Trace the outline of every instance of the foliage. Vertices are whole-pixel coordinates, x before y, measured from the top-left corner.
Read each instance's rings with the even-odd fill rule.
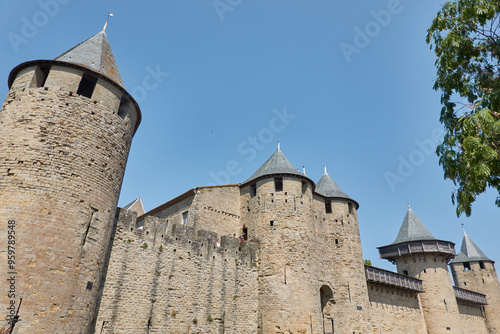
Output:
[[[364,265],[372,266],[371,260],[367,259],[364,260]]]
[[[434,48],[437,58],[436,62],[437,74],[434,89],[442,92],[441,98],[442,106],[440,120],[446,131],[443,141],[438,147],[436,152],[439,157],[439,163],[443,168],[445,178],[452,180],[457,187],[452,194],[452,201],[456,206],[457,217],[464,213],[470,217],[472,204],[478,194],[484,193],[487,187],[492,187],[500,193],[500,77],[499,69],[500,55],[500,22],[499,18],[500,8],[500,0],[457,0],[445,2],[428,29],[427,42]],[[500,207],[500,195],[496,200],[496,205]]]

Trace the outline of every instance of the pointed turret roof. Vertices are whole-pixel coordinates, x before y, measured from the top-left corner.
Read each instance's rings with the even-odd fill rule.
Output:
[[[476,261],[489,261],[494,262],[486,256],[479,248],[469,237],[464,230],[464,235],[460,252],[452,261],[451,263],[471,262]]]
[[[406,214],[396,239],[392,244],[396,244],[401,243],[412,241],[437,240],[428,230],[425,226],[408,205],[408,210]]]
[[[109,78],[123,87],[124,87],[121,77],[112,52],[105,32],[101,31],[88,39],[62,54],[56,58],[54,60],[77,64],[95,71]]]
[[[445,257],[446,261],[453,259],[456,255],[453,242],[436,239],[428,230],[412,210],[408,203],[408,209],[396,239],[393,243],[382,247],[378,247],[381,259],[386,259],[394,263],[396,259],[409,254],[428,253],[438,254]]]
[[[281,151],[278,145],[278,149],[252,176],[242,184],[245,184],[258,178],[266,175],[281,174],[291,174],[300,176],[304,176],[299,172],[297,171]]]
[[[336,198],[347,199],[355,202],[354,200],[344,193],[341,189],[335,182],[328,174],[325,165],[324,167],[324,173],[320,179],[316,184],[315,192],[323,196],[330,198]],[[357,207],[359,207],[358,203],[356,202]]]

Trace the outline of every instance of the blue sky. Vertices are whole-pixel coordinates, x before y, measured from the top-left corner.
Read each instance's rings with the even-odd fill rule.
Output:
[[[432,90],[435,75],[434,54],[425,43],[426,31],[439,7],[439,1],[383,0],[357,1],[292,0],[118,1],[98,1],[56,0],[24,1],[2,0],[0,4],[0,75],[5,84],[0,86],[1,96],[6,97],[8,73],[20,62],[37,59],[52,59],[101,30],[108,12],[112,12],[107,34],[125,85],[142,107],[143,121],[133,141],[120,200],[121,207],[137,197],[142,197],[147,211],[196,186],[244,182],[276,149],[276,141],[280,140],[282,150],[295,167],[306,166],[307,176],[318,181],[326,164],[330,175],[346,193],[360,203],[358,214],[364,255],[376,266],[393,269],[389,263],[379,259],[376,247],[390,243],[395,239],[407,209],[407,202],[436,238],[454,241],[458,252],[461,244],[463,223],[468,234],[491,259],[499,261],[500,209],[494,206],[495,192],[491,190],[477,199],[471,217],[457,218],[450,198],[454,185],[445,179],[433,149],[443,129],[439,122],[440,94]]]

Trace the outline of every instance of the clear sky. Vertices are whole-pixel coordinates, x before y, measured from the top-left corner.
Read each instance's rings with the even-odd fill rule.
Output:
[[[244,182],[276,149],[276,141],[281,140],[281,150],[298,169],[305,165],[307,176],[318,182],[326,163],[330,175],[345,192],[360,203],[358,215],[364,255],[376,266],[394,269],[388,262],[378,259],[377,247],[393,242],[407,210],[407,201],[435,238],[454,241],[458,252],[462,239],[461,223],[474,242],[493,260],[500,261],[500,209],[494,206],[495,192],[491,191],[479,197],[473,208],[473,216],[457,218],[451,200],[453,182],[444,180],[434,149],[443,127],[439,124],[440,94],[432,89],[435,76],[434,54],[425,43],[426,31],[439,7],[439,1],[383,0],[358,1],[292,0],[203,0],[152,1],[107,0],[101,1],[53,0],[27,1],[1,0],[0,5],[0,77],[5,81],[0,87],[2,98],[7,94],[7,78],[11,69],[22,62],[37,59],[52,59],[101,30],[106,19],[106,12],[112,12],[107,34],[126,88],[140,103],[143,119],[132,145],[119,204],[123,206],[140,196],[147,211],[196,186]]]

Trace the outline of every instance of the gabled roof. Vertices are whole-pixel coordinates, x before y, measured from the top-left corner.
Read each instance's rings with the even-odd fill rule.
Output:
[[[101,31],[88,39],[62,54],[56,58],[54,60],[77,64],[95,71],[109,78],[121,86],[124,87],[123,83],[105,32]]]
[[[478,261],[489,261],[494,262],[486,256],[479,248],[468,236],[464,230],[464,235],[462,243],[461,250],[457,256],[453,259],[451,263],[471,262]]]
[[[315,192],[323,196],[330,198],[336,198],[347,199],[352,201],[356,203],[357,207],[359,208],[358,202],[356,202],[342,191],[341,189],[335,182],[328,174],[326,170],[326,166],[325,165],[324,173],[320,179],[316,184]]]
[[[143,204],[141,198],[139,197],[127,205],[122,208],[124,209],[137,212],[138,216],[140,216],[144,214],[145,212]]]
[[[436,239],[428,230],[412,210],[409,206],[408,209],[396,239],[392,244],[404,243],[405,242],[413,241],[436,240]]]
[[[279,146],[277,150],[250,178],[242,183],[245,184],[265,175],[282,174],[292,174],[300,176],[304,176],[299,172],[297,171],[281,151]]]

